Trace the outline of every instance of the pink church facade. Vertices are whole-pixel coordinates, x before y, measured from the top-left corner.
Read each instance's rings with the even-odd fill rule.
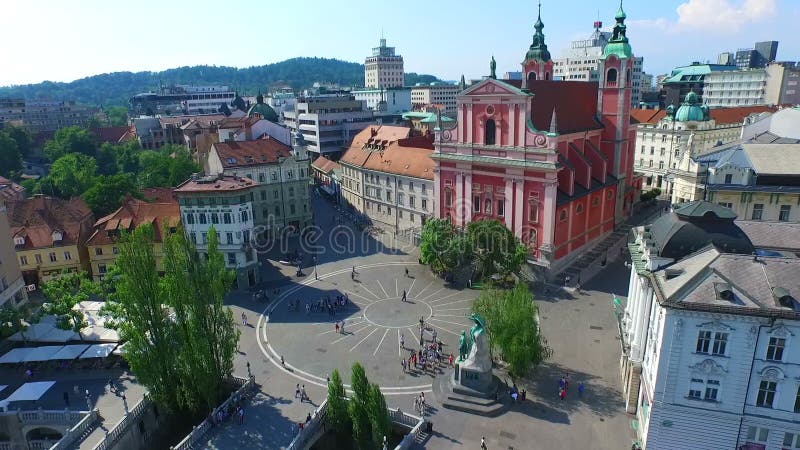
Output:
[[[605,55],[601,67],[604,76],[600,83],[552,81],[553,64],[544,42],[541,19],[537,21],[533,42],[522,65],[524,80],[497,80],[492,76],[466,89],[457,98],[457,129],[438,131],[434,153],[437,218],[447,218],[459,228],[474,220],[497,219],[530,247],[531,259],[540,265],[556,269],[612,231],[616,225],[628,217],[642,180],[633,174],[633,145],[635,141],[635,128],[630,125],[631,66],[632,60],[624,33],[624,19],[619,12],[615,36],[623,40],[628,50]]]

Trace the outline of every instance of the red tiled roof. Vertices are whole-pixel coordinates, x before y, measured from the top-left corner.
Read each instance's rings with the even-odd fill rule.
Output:
[[[92,128],[88,131],[95,136],[96,141],[99,143],[116,143],[123,142],[130,133],[131,131],[131,127],[125,126],[117,126],[113,127]]]
[[[747,117],[752,114],[756,114],[766,112],[776,112],[779,107],[765,106],[750,106],[726,108],[716,108],[710,109],[710,116],[718,124],[737,124],[742,122]]]
[[[20,185],[12,181],[0,176],[0,205],[4,201],[18,200],[22,200],[24,197],[25,188]]]
[[[221,142],[213,144],[212,148],[216,149],[217,155],[223,167],[228,168],[242,167],[267,164],[274,164],[278,162],[278,158],[291,156],[291,148],[278,140],[269,138],[249,141],[239,141]]]
[[[666,116],[666,110],[660,109],[631,109],[631,123],[643,123],[652,124],[656,123],[660,120]]]
[[[36,196],[32,198],[8,203],[8,214],[12,237],[21,236],[27,240],[22,248],[29,249],[53,246],[52,234],[55,230],[63,233],[62,245],[69,245],[81,243],[90,229],[93,217],[88,205],[79,197],[68,200],[42,196]]]
[[[400,175],[432,180],[434,164],[430,156],[433,151],[432,146],[428,140],[427,145],[418,139],[408,139],[411,129],[407,127],[384,126],[366,128],[355,136],[351,145],[341,158],[339,162],[372,170]]]
[[[178,203],[171,189],[159,188],[161,189],[150,189],[145,192],[145,200],[141,200],[128,196],[123,202],[122,206],[112,213],[98,220],[94,225],[94,232],[88,240],[86,245],[101,245],[113,243],[118,236],[117,231],[131,231],[140,225],[148,223],[152,224],[154,229],[154,237],[156,242],[162,242],[162,236],[161,231],[164,226],[173,226],[180,222],[180,212]]]
[[[329,173],[333,170],[338,170],[341,166],[336,162],[330,160],[323,156],[319,156],[312,164],[313,167],[323,173]]]
[[[594,83],[572,81],[528,80],[527,87],[532,96],[532,123],[535,128],[542,131],[549,131],[554,108],[556,112],[558,133],[563,134],[589,130],[601,129],[602,125],[596,118],[597,111],[598,85]]]
[[[223,119],[219,124],[219,129],[228,129],[235,128],[237,129],[249,125],[251,126],[264,119],[257,117],[248,117],[237,117],[236,118],[230,117]]]
[[[205,193],[214,192],[233,192],[241,190],[246,190],[257,186],[256,182],[246,177],[220,176],[216,177],[207,177],[196,180],[188,180],[178,186],[173,192],[180,194]]]

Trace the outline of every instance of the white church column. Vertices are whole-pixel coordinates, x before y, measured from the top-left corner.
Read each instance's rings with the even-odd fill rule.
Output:
[[[509,230],[512,229],[514,205],[513,204],[513,180],[510,178],[505,178],[505,189],[504,193],[505,197],[504,201],[505,205],[504,217],[505,221],[505,225]]]
[[[465,207],[464,209],[465,225],[472,221],[473,208],[470,207],[470,203],[466,200],[470,200],[472,197],[472,184],[471,175],[468,171],[464,176],[464,183]]]
[[[457,171],[455,176],[456,190],[456,198],[455,202],[456,208],[456,217],[455,226],[460,227],[464,225],[463,219],[464,215],[464,209],[469,206],[464,194],[463,183],[463,172]]]
[[[514,235],[519,238],[523,237],[522,236],[522,227],[523,199],[523,188],[524,180],[518,179],[516,182],[514,205],[513,214],[514,212]]]

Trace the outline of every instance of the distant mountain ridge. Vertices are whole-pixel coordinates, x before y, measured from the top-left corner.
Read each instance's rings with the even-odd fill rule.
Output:
[[[299,57],[271,64],[241,68],[222,66],[189,66],[169,69],[157,72],[118,72],[95,75],[68,82],[56,82],[46,81],[42,83],[0,87],[0,97],[23,97],[31,100],[36,99],[71,100],[82,104],[108,106],[116,105],[127,106],[128,99],[135,94],[157,90],[159,85],[180,84],[210,84],[225,85],[244,94],[253,95],[259,91],[266,91],[270,88],[287,85],[295,89],[310,88],[314,82],[336,83],[342,86],[358,86],[363,84],[365,68],[362,64],[327,58],[309,57]],[[435,76],[406,73],[406,85],[439,81]]]

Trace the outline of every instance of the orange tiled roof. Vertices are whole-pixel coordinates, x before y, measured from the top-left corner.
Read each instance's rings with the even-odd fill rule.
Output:
[[[94,225],[94,232],[88,240],[86,245],[101,245],[113,243],[118,236],[119,230],[131,231],[140,225],[148,223],[152,224],[155,232],[154,236],[155,242],[162,242],[162,236],[161,231],[164,226],[173,226],[180,222],[180,212],[178,203],[171,189],[167,188],[147,189],[144,193],[145,200],[141,200],[128,196],[123,202],[122,206],[112,213],[98,220]]]
[[[355,136],[351,145],[339,161],[344,164],[349,164],[367,169],[400,175],[432,180],[434,164],[430,156],[434,150],[428,141],[408,137],[411,129],[407,127],[387,126],[372,126],[363,130]]]
[[[247,125],[251,126],[255,124],[261,120],[265,120],[258,117],[249,117],[246,116],[242,117],[229,117],[222,120],[219,124],[219,129],[229,129],[234,128],[238,129],[243,127]]]
[[[329,173],[333,170],[337,170],[342,166],[336,162],[330,160],[323,156],[319,156],[312,164],[312,166],[321,172],[325,173]]]
[[[223,167],[228,168],[242,167],[267,164],[274,164],[278,162],[278,158],[291,156],[291,148],[279,141],[271,138],[248,141],[239,141],[221,142],[211,145],[215,149]]]
[[[752,114],[756,114],[764,112],[776,112],[779,108],[770,106],[762,105],[764,106],[749,106],[726,108],[718,108],[710,109],[710,116],[718,124],[737,124],[742,122],[747,117]]]
[[[25,188],[20,185],[10,180],[0,176],[0,204],[4,201],[18,200],[22,200],[24,197]]]
[[[111,127],[92,128],[88,131],[93,134],[98,143],[117,143],[126,141],[130,137],[131,129],[133,127],[125,126],[117,126]]]
[[[25,238],[25,244],[21,247],[27,249],[47,247],[54,245],[52,234],[55,230],[63,234],[62,245],[80,244],[89,230],[93,217],[88,205],[79,197],[67,200],[37,195],[32,198],[7,203],[12,237],[21,236]]]
[[[644,123],[651,124],[656,123],[666,116],[666,110],[660,109],[631,109],[631,123]]]

